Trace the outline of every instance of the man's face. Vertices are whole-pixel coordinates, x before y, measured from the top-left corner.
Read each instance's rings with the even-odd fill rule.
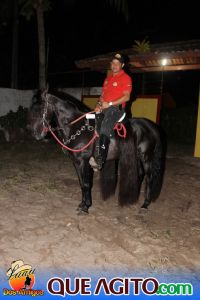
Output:
[[[122,69],[124,65],[125,64],[123,64],[117,59],[113,59],[111,62],[111,69],[114,74],[115,74],[119,73]]]

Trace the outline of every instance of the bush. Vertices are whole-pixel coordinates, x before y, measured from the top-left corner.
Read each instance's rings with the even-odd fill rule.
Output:
[[[0,117],[0,125],[5,128],[8,129],[25,128],[26,126],[27,121],[27,117],[28,109],[21,106],[20,105],[17,111],[17,112],[10,111],[7,115],[3,116]]]

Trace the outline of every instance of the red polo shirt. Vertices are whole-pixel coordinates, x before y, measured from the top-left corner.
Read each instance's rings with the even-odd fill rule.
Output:
[[[125,95],[124,94],[123,92],[127,91],[131,93],[132,89],[132,80],[130,76],[123,71],[125,70],[121,70],[117,75],[108,75],[104,82],[102,92],[103,101],[108,102],[113,102],[119,98],[120,98]],[[125,107],[126,103],[122,103],[122,106]]]

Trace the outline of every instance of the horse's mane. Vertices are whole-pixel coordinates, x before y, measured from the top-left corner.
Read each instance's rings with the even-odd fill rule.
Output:
[[[80,110],[80,112],[89,112],[90,110],[91,109],[82,102],[76,98],[71,95],[68,94],[64,92],[56,91],[50,91],[49,93],[54,96],[64,101],[70,102],[75,105],[78,110]]]
[[[48,92],[50,95],[54,96],[59,99],[65,102],[65,101],[69,103],[70,102],[81,112],[85,113],[90,111],[90,108],[87,106],[82,102],[76,98],[71,95],[67,94],[68,93],[53,90]],[[37,92],[33,97],[32,103],[33,102],[31,107],[36,107],[37,105],[39,106],[42,102],[41,92],[39,91],[37,91]]]

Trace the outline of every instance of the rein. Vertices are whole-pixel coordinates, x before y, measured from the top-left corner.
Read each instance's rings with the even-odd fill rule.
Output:
[[[87,114],[91,114],[95,112],[96,111],[92,111],[88,112],[82,115],[73,121],[68,124],[71,125],[72,125],[76,123],[80,120],[84,118]]]
[[[95,139],[99,137],[99,136],[97,132],[95,132],[93,136],[89,142],[81,148],[79,149],[74,149],[69,147],[62,143],[52,130],[50,126],[49,127],[45,127],[44,129],[47,133],[49,131],[57,142],[65,149],[75,153],[84,151],[87,148],[95,141]],[[122,138],[126,138],[127,130],[126,132],[126,127],[121,123],[117,123],[113,129],[117,131],[118,136]],[[77,122],[76,119],[75,121]],[[122,134],[121,132],[122,130]]]
[[[113,129],[117,131],[118,136],[122,138],[126,138],[127,134],[127,131],[125,125],[122,123],[117,123],[114,127]]]
[[[81,152],[87,148],[94,142],[97,137],[99,137],[99,135],[95,132],[91,140],[85,145],[82,148],[78,149],[73,149],[67,146],[61,142],[55,134],[50,127],[45,129],[47,129],[47,131],[49,131],[51,133],[54,138],[63,148],[72,152]]]
[[[50,132],[56,141],[65,149],[72,152],[81,152],[90,146],[95,140],[95,139],[99,137],[98,132],[97,134],[96,130],[93,136],[88,143],[79,149],[74,149],[67,146],[59,140],[59,139],[53,131],[53,130],[46,120],[46,116],[48,109],[49,101],[48,103],[49,97],[51,95],[47,94],[46,97],[45,105],[42,119],[43,129],[44,132]],[[122,138],[125,138],[127,133],[126,131],[126,127],[121,123],[117,123],[114,127],[113,129],[117,131],[118,136]],[[82,115],[68,124],[68,125],[72,125],[83,119],[87,114],[91,114],[95,112],[96,111],[91,111]],[[121,132],[122,130],[122,134]]]
[[[42,117],[43,131],[47,133],[49,131],[57,142],[65,149],[72,152],[81,152],[90,146],[95,140],[99,135],[95,132],[91,140],[85,145],[79,149],[74,149],[67,146],[59,140],[59,139],[53,131],[51,127],[48,123],[46,119],[46,117],[48,109],[49,102],[48,101],[49,99],[49,95],[47,94],[46,96],[47,98],[45,102],[45,105],[43,115]],[[73,121],[68,124],[71,125],[72,125],[76,123],[82,119],[88,114],[90,114],[94,112],[95,111],[90,111],[92,112],[88,112],[82,115]],[[58,128],[61,129],[63,128]]]

